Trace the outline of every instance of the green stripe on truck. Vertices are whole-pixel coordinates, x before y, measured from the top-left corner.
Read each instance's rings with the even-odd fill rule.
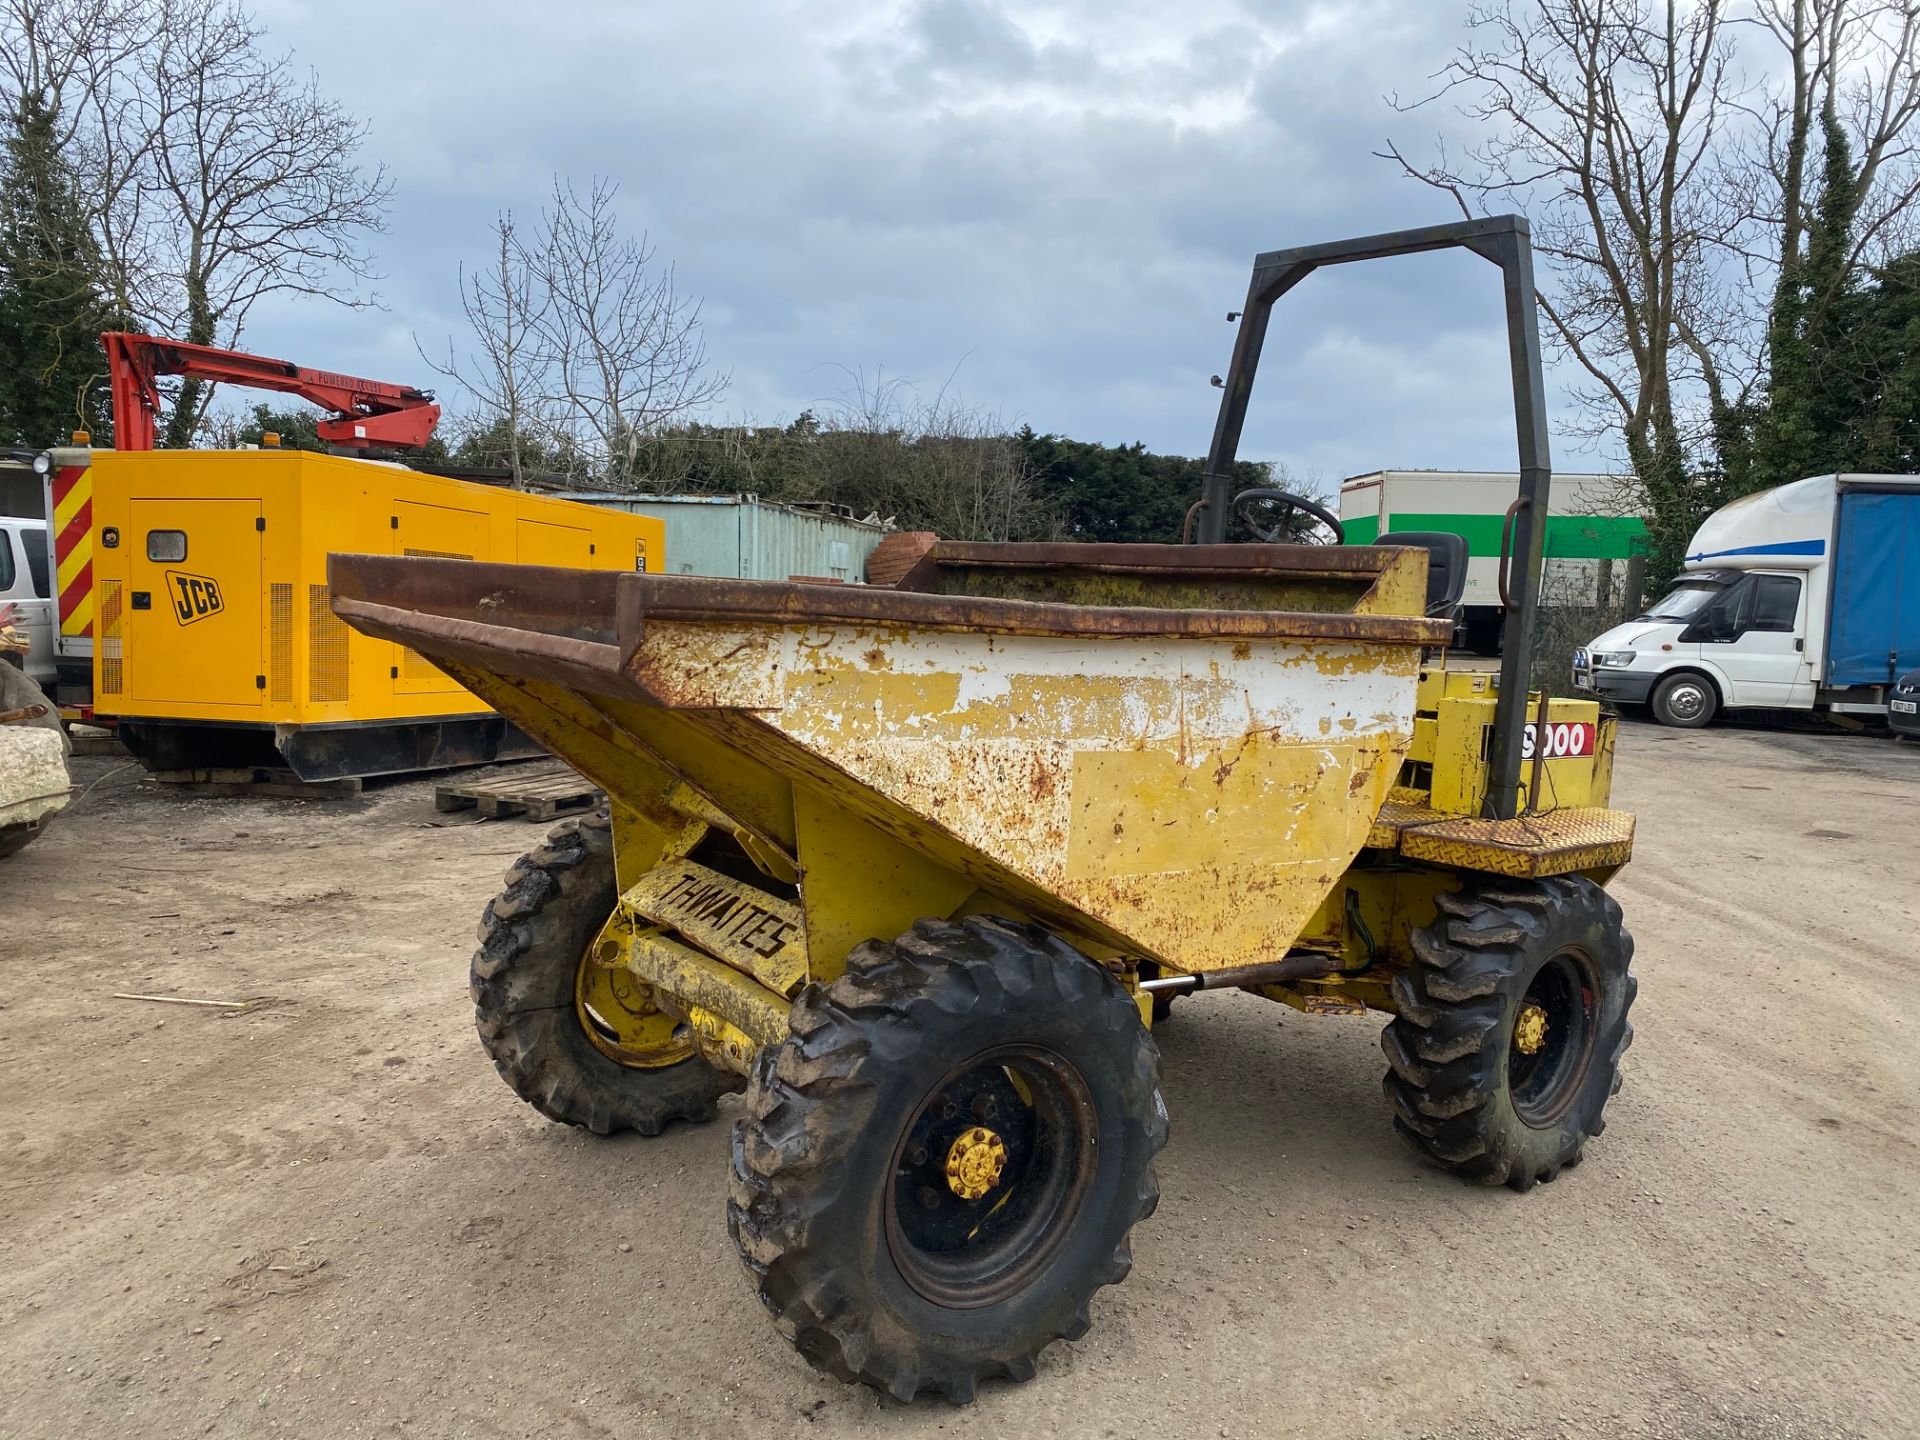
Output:
[[[1645,523],[1637,517],[1548,516],[1543,553],[1551,559],[1625,559],[1647,552]],[[1500,553],[1504,516],[1494,515],[1401,512],[1389,516],[1389,531],[1436,531],[1465,537],[1471,557],[1497,558]],[[1348,544],[1372,544],[1380,533],[1380,519],[1368,515],[1342,522]]]

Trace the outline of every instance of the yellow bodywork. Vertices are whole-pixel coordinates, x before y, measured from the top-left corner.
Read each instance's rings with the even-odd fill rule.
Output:
[[[293,450],[92,452],[94,567],[99,608],[94,683],[97,712],[108,716],[242,724],[321,725],[478,714],[488,706],[408,647],[352,633],[332,612],[326,573],[328,552],[350,550],[626,571],[661,568],[665,527],[656,519],[409,471],[394,465]]]
[[[1424,618],[1424,552],[1350,547],[1326,557],[1273,547],[1272,571],[1212,570],[1189,548],[1157,570],[1159,547],[1077,547],[1066,562],[1019,564],[1018,547],[953,547],[912,595],[667,577],[519,581],[504,571],[344,558],[335,565],[336,606],[356,628],[415,645],[602,786],[612,798],[619,904],[594,950],[597,964],[627,969],[717,1064],[744,1070],[755,1049],[785,1035],[791,1001],[807,982],[834,979],[859,943],[902,935],[917,919],[985,912],[1038,922],[1135,984],[1144,962],[1162,974],[1219,970],[1315,949],[1334,958],[1337,973],[1263,991],[1316,1014],[1391,1007],[1388,985],[1442,894],[1468,873],[1609,875],[1628,857],[1632,819],[1607,809],[1613,725],[1592,702],[1551,701],[1542,812],[1500,822],[1481,819],[1493,677],[1448,675],[1435,647],[1448,625]]]

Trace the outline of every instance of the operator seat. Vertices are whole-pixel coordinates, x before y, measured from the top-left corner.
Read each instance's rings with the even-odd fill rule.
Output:
[[[1378,537],[1377,545],[1425,549],[1429,555],[1426,614],[1430,617],[1457,619],[1466,584],[1467,546],[1463,536],[1446,532],[1389,532]]]

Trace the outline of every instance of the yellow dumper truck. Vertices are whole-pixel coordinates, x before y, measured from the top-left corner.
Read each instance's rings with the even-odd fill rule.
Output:
[[[545,1115],[599,1133],[710,1119],[721,1095],[747,1091],[732,1133],[729,1228],[774,1321],[817,1367],[906,1399],[927,1391],[965,1402],[985,1377],[1029,1378],[1046,1344],[1085,1333],[1094,1291],[1127,1275],[1131,1229],[1158,1201],[1152,1161],[1169,1134],[1151,1026],[1176,996],[1231,987],[1315,1013],[1384,1012],[1387,1094],[1398,1129],[1435,1163],[1471,1180],[1525,1190],[1573,1166],[1600,1125],[1629,1037],[1631,942],[1605,884],[1630,856],[1632,818],[1608,808],[1613,724],[1592,702],[1530,702],[1524,672],[1548,483],[1526,226],[1513,217],[1260,256],[1213,447],[1195,546],[939,544],[897,587],[852,588],[341,555],[331,561],[333,608],[354,628],[423,653],[606,788],[611,814],[563,826],[515,866],[485,914],[471,976],[482,1040],[507,1083]],[[1298,497],[1226,488],[1268,309],[1318,265],[1460,244],[1502,266],[1514,347],[1522,474],[1502,585],[1513,603],[1505,673],[1450,675],[1442,662],[1466,561],[1455,536],[1384,536],[1377,545],[1220,544],[1231,510],[1257,529],[1290,529]]]

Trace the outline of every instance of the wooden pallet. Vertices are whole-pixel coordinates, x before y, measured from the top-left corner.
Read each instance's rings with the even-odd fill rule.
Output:
[[[524,814],[529,820],[546,821],[564,814],[591,810],[605,799],[603,792],[567,766],[517,769],[481,779],[443,783],[435,787],[435,810],[446,812],[477,808],[482,817],[501,818]]]

